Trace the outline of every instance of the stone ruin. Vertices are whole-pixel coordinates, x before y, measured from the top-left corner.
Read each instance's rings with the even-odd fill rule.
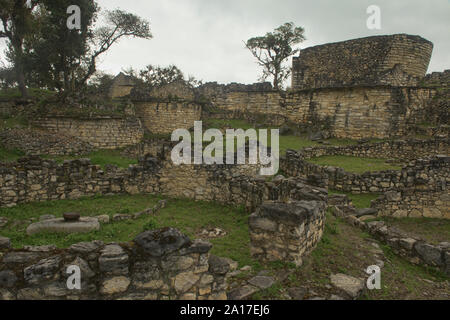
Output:
[[[426,74],[432,54],[433,44],[429,41],[418,36],[403,34],[375,36],[315,46],[302,50],[299,56],[293,58],[293,66],[292,89],[309,89],[345,87],[391,85],[392,86],[417,86],[419,82]]]
[[[300,152],[289,151],[281,161],[281,168],[290,178],[278,177],[270,181],[256,175],[255,166],[199,165],[174,166],[166,157],[172,146],[158,139],[144,140],[144,132],[167,134],[178,128],[190,128],[194,121],[209,118],[259,120],[268,125],[312,126],[316,130],[326,130],[329,136],[358,139],[404,136],[427,119],[444,119],[448,101],[441,88],[448,88],[448,71],[425,76],[433,46],[430,42],[417,36],[395,35],[359,39],[307,48],[293,62],[293,89],[285,92],[276,91],[267,83],[251,85],[207,83],[193,90],[178,83],[143,93],[133,89],[133,81],[120,74],[110,95],[127,98],[133,107],[124,116],[74,118],[70,116],[47,116],[34,120],[33,124],[45,130],[38,134],[23,129],[0,134],[8,145],[22,145],[31,155],[52,154],[87,153],[97,148],[113,149],[126,147],[123,152],[140,158],[138,164],[124,170],[108,165],[105,170],[86,159],[66,161],[62,164],[32,156],[0,166],[0,205],[7,207],[26,202],[76,198],[101,194],[156,194],[244,206],[249,213],[250,247],[252,256],[263,262],[280,260],[300,265],[321,239],[324,230],[325,212],[329,205],[327,188],[356,193],[380,192],[384,195],[373,203],[371,210],[393,216],[449,218],[449,189],[448,126],[443,125],[428,134],[435,137],[427,142],[407,139],[393,142],[363,143],[355,146],[307,148]],[[226,299],[226,277],[233,268],[233,262],[209,254],[212,245],[203,241],[192,241],[175,229],[164,229],[141,234],[133,242],[124,244],[80,243],[63,250],[50,247],[35,247],[13,250],[8,239],[0,238],[0,299]],[[357,174],[348,173],[338,168],[316,166],[305,161],[313,156],[346,155],[403,159],[403,170]],[[448,268],[448,248],[431,246],[410,241],[397,235],[385,236],[383,226],[364,224],[353,211],[346,219],[394,243],[398,250],[416,258],[428,265]],[[70,222],[59,219],[41,221],[29,227],[28,234],[43,231],[66,231],[69,225],[75,233],[101,228],[97,217]],[[77,295],[65,290],[65,265],[76,262],[89,274],[85,289]],[[32,143],[25,144],[20,137],[30,137]],[[62,134],[65,141],[55,141],[54,136]],[[117,216],[117,221],[134,217]],[[439,210],[430,210],[430,204]]]

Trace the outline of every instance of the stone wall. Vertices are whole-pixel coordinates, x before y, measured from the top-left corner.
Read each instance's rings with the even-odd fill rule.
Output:
[[[174,101],[170,102],[154,101],[147,101],[143,102],[135,102],[136,110],[136,114],[141,120],[146,129],[152,133],[163,134],[171,134],[174,130],[183,128],[188,129],[192,128],[194,125],[194,121],[197,121],[201,119],[202,107],[196,103],[190,102],[180,102]]]
[[[74,199],[85,196],[120,194],[135,194],[142,193],[159,194],[179,198],[189,198],[197,200],[215,201],[219,203],[241,205],[246,207],[250,212],[267,200],[307,200],[326,201],[327,192],[324,188],[308,186],[303,179],[297,178],[284,179],[275,181],[266,181],[266,177],[257,176],[258,167],[250,165],[184,165],[176,166],[170,161],[148,157],[141,158],[138,165],[133,165],[126,169],[119,169],[113,166],[109,166],[103,171],[100,166],[94,165],[87,159],[69,161],[59,164],[51,160],[44,160],[38,157],[30,157],[21,159],[15,163],[0,164],[0,206],[13,206],[19,203],[64,199]]]
[[[95,149],[92,145],[77,138],[72,136],[59,133],[58,135],[52,134],[44,130],[28,129],[20,129],[7,129],[1,132],[0,133],[0,144],[7,149],[15,150],[16,149],[24,151],[28,155],[84,155],[89,153]]]
[[[293,66],[292,89],[310,89],[332,87],[370,85],[380,85],[409,86],[416,85],[418,78],[424,77],[428,68],[433,48],[432,43],[420,37],[403,34],[398,34],[387,36],[375,36],[321,45],[303,49],[298,57],[293,57]]]
[[[326,206],[325,202],[311,201],[296,201],[288,203],[267,202],[257,209],[257,211],[251,215],[249,221],[251,245],[251,255],[264,262],[273,261],[282,261],[291,262],[298,266],[302,266],[302,259],[314,249],[321,238],[324,230],[325,214]]]
[[[137,158],[149,155],[156,158],[160,158],[169,153],[178,142],[172,142],[168,139],[154,138],[146,138],[141,142],[137,144],[132,145],[124,149],[121,154],[126,157],[133,158]]]
[[[450,85],[450,69],[446,70],[442,71],[444,72],[432,72],[431,74],[427,74],[422,80],[420,84],[420,85],[425,86],[445,87],[449,87]]]
[[[444,154],[450,154],[450,138],[434,138],[436,139],[422,140],[411,139],[409,140],[404,140],[386,141],[375,143],[365,143],[356,145],[340,146],[323,146],[307,148],[298,151],[304,159],[310,159],[318,157],[340,155],[359,157],[393,159],[404,161],[409,161],[428,156]]]
[[[131,194],[159,192],[158,176],[156,176],[157,166],[152,162],[144,162],[127,170],[121,170],[109,165],[104,171],[99,165],[92,165],[89,159],[70,160],[60,164],[52,160],[45,160],[38,157],[28,157],[19,160],[15,163],[0,164],[0,206],[11,206],[21,203],[65,199],[76,199],[82,196],[93,196],[97,194],[114,194],[127,193]]]
[[[131,92],[133,88],[133,86],[123,85],[113,85],[110,89],[108,93],[110,98],[119,98],[124,97],[130,95]]]
[[[32,125],[46,130],[50,132],[58,134],[60,133],[70,135],[78,138],[86,142],[99,149],[113,149],[120,148],[138,143],[143,139],[144,134],[144,130],[139,120],[133,117],[123,118],[106,117],[88,118],[84,119],[80,118],[60,117],[50,117],[33,120]]]
[[[262,117],[266,125],[280,125],[287,123],[306,128],[311,127],[318,130],[323,129],[328,130],[334,137],[355,139],[366,138],[384,138],[403,135],[407,132],[410,125],[423,122],[425,115],[423,111],[436,93],[436,89],[430,88],[396,88],[380,87],[365,87],[322,89],[312,91],[308,90],[293,92],[257,91],[235,91],[215,94],[211,96],[212,103],[215,108],[232,114],[234,118],[247,119]]]
[[[0,300],[152,300],[184,299],[189,300],[227,300],[225,279],[230,268],[225,259],[209,255],[212,244],[199,240],[192,241],[175,229],[167,229],[148,231],[138,235],[132,243],[105,244],[100,241],[75,244],[67,249],[57,249],[51,246],[41,247],[32,247],[20,250],[3,249],[0,258]],[[72,265],[77,266],[81,269],[81,289],[68,290],[67,285],[67,268]]]
[[[408,190],[400,192],[392,191],[386,193],[379,198],[373,201],[371,207],[377,209],[379,216],[389,216],[399,218],[409,217],[414,218],[418,218],[423,217],[427,218],[450,219],[450,196],[447,188],[442,192],[422,192],[408,191]]]
[[[329,166],[321,166],[307,162],[300,154],[290,150],[288,150],[285,157],[280,159],[280,169],[291,176],[298,176],[303,178],[313,175],[324,177],[328,180],[327,184],[330,189],[347,192],[356,193],[370,193],[385,192],[395,190],[409,190],[433,192],[441,192],[447,189],[450,184],[450,158],[447,156],[437,156],[424,159],[419,159],[411,162],[398,171],[393,170],[376,172],[367,172],[362,174],[350,173],[340,168]]]

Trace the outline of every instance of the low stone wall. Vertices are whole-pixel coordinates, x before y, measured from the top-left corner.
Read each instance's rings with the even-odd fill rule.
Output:
[[[171,133],[177,129],[189,129],[193,127],[195,121],[199,121],[201,119],[202,107],[198,104],[191,102],[179,102],[175,101],[171,102],[155,101],[149,101],[145,102],[135,102],[136,111],[136,115],[141,119],[143,124],[149,132],[160,134]]]
[[[354,216],[351,215],[343,218],[349,223],[366,231],[372,236],[389,245],[395,253],[401,255],[412,263],[424,265],[439,269],[449,275],[450,275],[450,246],[448,242],[445,242],[438,245],[432,245],[422,240],[406,237],[396,228],[386,226],[383,221],[364,222]]]
[[[99,149],[115,149],[139,143],[143,138],[144,134],[144,130],[139,120],[133,117],[123,118],[103,117],[82,119],[66,117],[47,117],[32,121],[32,125],[46,130],[50,132],[58,134],[62,133],[76,137],[86,142]]]
[[[38,157],[30,157],[21,159],[15,163],[0,164],[0,206],[13,206],[19,203],[64,199],[74,199],[85,196],[120,194],[135,194],[142,193],[159,194],[179,198],[190,198],[196,200],[215,201],[221,203],[245,206],[249,211],[254,210],[266,200],[307,200],[326,201],[328,190],[308,185],[305,180],[298,178],[283,179],[270,182],[264,177],[257,177],[258,166],[248,165],[184,165],[176,166],[169,160],[147,157],[141,158],[138,165],[134,165],[127,169],[119,169],[113,166],[108,166],[104,171],[100,166],[94,165],[87,159],[69,161],[59,164],[51,160],[44,160]]]
[[[340,168],[329,166],[321,166],[305,161],[302,155],[294,151],[288,150],[285,157],[280,159],[280,168],[290,176],[296,176],[304,178],[308,176],[315,175],[321,176],[328,180],[328,187],[335,190],[356,193],[370,193],[385,192],[395,190],[414,190],[418,191],[439,192],[445,191],[450,184],[450,157],[446,156],[438,156],[425,159],[419,159],[411,162],[400,170],[396,171],[395,170],[375,172],[368,172],[361,174],[351,173],[347,172]]]
[[[209,255],[212,244],[199,240],[192,241],[175,229],[167,229],[148,231],[138,235],[132,243],[112,244],[105,244],[100,241],[75,244],[67,249],[57,249],[51,246],[41,247],[32,247],[20,250],[3,249],[0,256],[0,300],[142,300],[159,300],[170,299],[203,300],[208,299],[227,300],[225,279],[230,268],[225,259]],[[81,289],[68,290],[67,283],[70,275],[67,271],[68,266],[79,266],[81,273]]]
[[[324,230],[325,214],[326,206],[325,202],[311,201],[297,201],[299,202],[283,203],[271,202],[265,203],[260,207],[251,215],[249,220],[251,247],[250,246],[252,256],[264,262],[273,261],[281,261],[292,262],[298,266],[302,266],[302,258],[311,252],[320,240]]]
[[[405,191],[401,192],[391,191],[386,193],[379,198],[373,201],[371,207],[377,209],[379,216],[390,216],[398,218],[410,217],[415,218],[425,217],[426,218],[450,219],[450,195],[447,188],[442,192],[417,192]]]
[[[92,152],[95,148],[90,144],[72,136],[61,134],[53,134],[43,130],[33,129],[6,129],[0,133],[0,145],[8,149],[18,149],[23,151],[28,155],[84,155]]]
[[[127,193],[131,194],[144,193],[159,193],[159,185],[156,173],[158,169],[156,163],[150,161],[144,162],[127,170],[121,170],[109,165],[105,171],[99,165],[92,165],[89,159],[81,159],[69,161],[59,164],[52,160],[45,160],[38,157],[27,157],[13,163],[0,164],[0,206],[13,206],[19,203],[65,199],[76,199],[82,196],[88,196]]]
[[[403,161],[409,161],[428,156],[444,154],[450,154],[450,138],[434,138],[436,139],[422,140],[415,140],[417,139],[405,140],[387,141],[376,143],[367,143],[355,145],[343,146],[325,146],[306,148],[298,151],[304,159],[310,159],[318,157],[339,155],[374,158],[395,159]]]

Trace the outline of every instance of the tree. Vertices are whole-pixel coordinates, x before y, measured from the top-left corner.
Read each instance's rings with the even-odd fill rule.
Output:
[[[178,67],[174,65],[170,65],[167,67],[148,65],[144,69],[140,71],[138,79],[143,82],[146,86],[151,87],[158,87],[179,81],[184,82],[188,86],[192,87],[196,87],[202,84],[202,80],[198,80],[193,76],[188,76],[187,80],[185,75]],[[128,72],[124,70],[126,74],[136,77],[134,70],[130,69]]]
[[[16,78],[22,97],[27,97],[27,91],[24,70],[24,41],[29,34],[33,32],[33,11],[38,4],[39,0],[0,0],[0,18],[2,25],[0,31],[0,38],[7,38],[9,41],[9,55],[14,65],[14,69],[16,73]]]
[[[117,42],[123,37],[128,37],[150,39],[153,37],[150,31],[149,22],[133,14],[122,11],[122,10],[117,9],[115,10],[106,12],[106,25],[99,28],[94,34],[92,41],[95,48],[90,56],[87,60],[87,70],[77,83],[77,87],[79,88],[84,85],[87,81],[96,71],[96,61],[98,57],[109,49],[113,44]]]
[[[147,21],[133,14],[119,10],[105,11],[105,24],[94,30],[94,24],[97,20],[100,10],[96,2],[92,0],[41,0],[40,10],[42,26],[40,34],[28,41],[27,53],[29,72],[37,75],[48,88],[60,90],[63,98],[74,92],[79,92],[86,87],[87,81],[97,72],[96,65],[98,57],[107,51],[123,37],[134,37],[148,39],[153,38]],[[81,8],[80,29],[70,30],[67,26],[67,8],[72,5],[76,5]]]
[[[290,68],[282,64],[285,60],[299,52],[300,49],[294,49],[293,46],[300,43],[305,40],[304,33],[304,29],[301,27],[295,27],[291,21],[275,29],[274,32],[270,32],[263,36],[251,38],[245,44],[246,46],[257,60],[259,65],[263,67],[263,73],[261,77],[261,81],[266,80],[269,76],[273,76],[273,85],[275,89],[280,89],[283,83],[290,75]]]
[[[96,21],[99,8],[95,1],[89,0],[41,0],[40,5],[35,15],[40,24],[39,32],[36,36],[32,37],[25,43],[26,51],[26,58],[27,70],[30,78],[39,83],[51,89],[56,89],[60,91],[72,91],[75,89],[77,77],[84,66],[84,58],[90,51],[89,42],[93,35],[93,25]],[[69,29],[67,26],[68,13],[67,15],[67,8],[72,5],[77,5],[80,9],[80,29]]]
[[[180,80],[184,81],[184,75],[182,71],[177,67],[175,65],[171,65],[167,67],[163,67],[149,65],[139,72],[139,77],[143,80],[145,84],[151,87],[157,87],[165,85],[176,81],[180,81]]]

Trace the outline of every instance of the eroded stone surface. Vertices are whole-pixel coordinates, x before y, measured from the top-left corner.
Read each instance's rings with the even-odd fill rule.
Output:
[[[170,253],[188,246],[191,242],[188,237],[182,234],[178,230],[171,228],[167,228],[160,230],[154,230],[145,232],[137,236],[135,239],[136,244],[140,246],[146,253],[152,256],[159,257]]]
[[[103,282],[102,287],[100,291],[102,294],[109,295],[125,292],[128,288],[130,284],[130,280],[126,277],[120,276],[122,277],[115,277],[110,279]]]
[[[348,294],[350,297],[354,299],[358,297],[362,292],[364,288],[364,280],[343,274],[335,274],[330,276],[330,278],[332,285]]]
[[[31,224],[27,229],[27,234],[32,235],[45,232],[64,233],[86,233],[100,229],[100,225],[97,219],[88,217],[83,217],[78,221],[72,222],[68,222],[63,219],[54,219],[42,221],[35,223]]]

